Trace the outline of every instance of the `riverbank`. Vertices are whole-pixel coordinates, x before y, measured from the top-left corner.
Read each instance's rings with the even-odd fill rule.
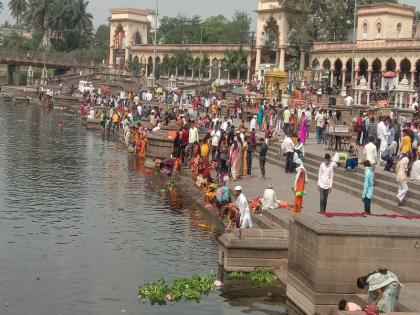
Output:
[[[348,217],[328,219],[317,213],[318,194],[313,182],[307,185],[309,195],[305,196],[303,214],[294,217],[289,210],[276,210],[264,212],[256,226],[276,223],[269,229],[290,230],[287,263],[283,270],[283,275],[288,275],[282,279],[288,286],[288,296],[303,309],[306,313],[311,314],[336,307],[337,300],[346,295],[356,299],[360,292],[355,290],[354,279],[361,274],[365,274],[377,268],[379,263],[397,273],[403,282],[407,282],[414,278],[403,269],[417,270],[418,259],[416,252],[411,251],[413,244],[419,236],[414,233],[410,235],[405,232],[416,227],[417,221],[413,220],[408,223],[401,219],[382,218],[376,219],[362,217],[358,218]],[[282,169],[273,163],[273,168],[267,165],[268,174],[276,189],[284,189],[278,197],[292,202],[291,185],[294,175],[285,175]],[[243,179],[230,185],[243,184],[245,195],[250,199],[262,194],[266,186],[264,182],[258,180],[257,161],[254,161],[253,176]],[[357,197],[348,198],[348,195],[334,191],[330,199],[329,211],[344,212],[355,212],[356,200],[360,202]],[[180,178],[174,180],[177,184],[191,200],[191,204],[200,203],[201,193],[186,173],[181,174]],[[359,257],[363,264],[349,265],[346,264],[355,257]],[[307,171],[316,178],[316,165]],[[341,207],[346,207],[347,211],[332,208],[335,202]],[[404,259],[399,259],[401,250],[404,250]],[[309,155],[312,154],[308,149],[308,160],[314,159]],[[366,243],[361,242],[360,238],[367,239]],[[348,204],[343,203],[345,199],[350,199]],[[207,208],[202,209],[214,216]],[[116,134],[118,141],[122,138]],[[378,212],[381,208],[373,209]],[[362,258],[366,256],[369,260]]]

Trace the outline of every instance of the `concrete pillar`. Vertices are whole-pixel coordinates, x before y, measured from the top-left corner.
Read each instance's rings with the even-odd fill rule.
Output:
[[[145,76],[147,79],[148,75],[148,64],[146,64],[145,69],[146,70],[145,72]]]
[[[384,89],[385,86],[384,81],[385,77],[384,79],[384,75],[386,71],[382,71],[381,80],[381,84],[380,89]]]
[[[372,70],[368,70],[368,79],[367,81],[369,89],[371,89],[372,72]]]
[[[300,72],[303,72],[305,69],[305,52],[302,48],[300,51]]]
[[[411,70],[410,85],[410,89],[413,90],[414,88],[414,84],[416,72],[414,69],[412,72]]]
[[[367,101],[366,105],[369,106],[370,104],[370,91],[368,91],[370,90],[366,91],[367,95]]]
[[[280,51],[280,57],[279,66],[279,70],[284,71],[285,69],[285,48],[281,48]]]
[[[345,69],[342,69],[342,77],[341,92],[341,96],[346,96],[347,92],[345,83],[346,71]]]
[[[251,56],[248,56],[247,61],[247,82],[250,82],[251,80],[251,67],[252,63]]]
[[[112,66],[114,65],[114,50],[111,46],[109,53],[109,65]]]
[[[281,52],[280,54],[280,49],[277,49],[276,52],[276,56],[275,65],[278,69],[280,66],[280,56]]]
[[[330,70],[330,85],[332,88],[333,84],[334,74],[334,70]]]
[[[212,72],[211,74],[212,70],[212,68],[213,67],[209,66],[208,71],[209,76],[208,79],[211,80],[212,76],[211,78]]]
[[[221,68],[222,68],[220,63],[219,62],[218,69],[218,80],[220,83],[221,75]]]
[[[400,97],[399,108],[403,108],[403,94],[405,93],[401,92],[399,94]]]
[[[259,78],[260,80],[259,75],[259,67],[261,63],[261,53],[262,49],[261,47],[257,47],[256,52],[256,61],[255,70],[255,74],[258,80]]]

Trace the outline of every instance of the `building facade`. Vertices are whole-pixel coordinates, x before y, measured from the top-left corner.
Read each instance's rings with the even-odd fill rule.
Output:
[[[355,45],[355,58],[354,77],[359,80],[365,76],[369,89],[384,89],[387,85],[391,88],[398,85],[404,77],[408,79],[411,89],[419,89],[420,60],[420,38],[416,38],[416,28],[414,23],[415,7],[391,3],[378,3],[359,6],[357,12],[357,33]],[[309,67],[315,72],[315,80],[326,79],[331,86],[335,85],[344,89],[345,85],[350,83],[351,79],[353,48],[352,42],[318,42],[313,45]]]

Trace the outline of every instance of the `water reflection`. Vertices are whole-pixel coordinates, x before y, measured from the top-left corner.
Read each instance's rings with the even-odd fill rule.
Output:
[[[1,105],[0,126],[0,222],[0,313],[21,315],[26,314],[119,314],[123,309],[125,314],[271,314],[282,309],[278,302],[261,296],[258,290],[244,295],[234,289],[227,287],[204,298],[200,304],[182,303],[166,307],[152,306],[137,301],[136,294],[139,283],[164,278],[170,280],[178,276],[217,270],[218,248],[216,238],[219,232],[206,215],[184,201],[176,190],[169,192],[163,181],[155,180],[139,165],[122,150],[120,144],[103,140],[101,134],[87,133],[72,116],[64,116],[64,129],[57,126],[63,118],[62,114],[44,112],[35,107]]]

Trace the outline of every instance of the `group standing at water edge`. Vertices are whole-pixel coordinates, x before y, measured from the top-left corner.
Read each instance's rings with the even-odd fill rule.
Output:
[[[148,133],[158,131],[163,126],[175,121],[179,128],[173,135],[173,151],[166,164],[172,167],[170,174],[178,172],[181,168],[190,167],[192,179],[206,193],[217,190],[218,185],[223,185],[223,178],[227,177],[234,182],[252,175],[254,157],[258,157],[262,178],[266,178],[265,166],[271,142],[281,141],[281,151],[278,159],[285,159],[285,173],[295,173],[295,179],[291,186],[294,200],[293,211],[296,215],[302,211],[308,176],[305,167],[305,145],[310,135],[310,127],[314,122],[317,143],[323,144],[326,131],[339,125],[341,112],[317,108],[310,103],[305,106],[283,106],[281,100],[269,102],[268,100],[245,102],[238,99],[234,102],[234,108],[228,105],[226,114],[222,115],[222,100],[218,97],[209,95],[210,88],[198,92],[187,100],[187,104],[174,103],[173,98],[163,94],[161,101],[170,99],[171,105],[164,111],[161,106],[144,105],[140,100],[150,100],[150,93],[142,91],[136,94],[131,92],[121,92],[115,96],[105,96],[95,92],[85,95],[81,108],[81,112],[88,115],[88,119],[99,118],[104,129],[110,133],[122,129],[125,142],[128,146],[133,143],[138,159],[145,159],[148,142]],[[375,173],[382,165],[385,171],[394,171],[399,187],[397,196],[401,206],[405,203],[409,179],[420,181],[420,165],[418,147],[418,117],[413,114],[413,118],[403,124],[392,117],[379,117],[379,123],[375,124],[376,117],[361,113],[353,121],[356,134],[356,142],[347,153],[326,154],[324,162],[320,165],[318,177],[318,188],[320,195],[320,213],[326,212],[328,198],[333,188],[334,168],[341,164],[344,156],[346,170],[355,171],[360,163],[365,167],[364,185],[361,196],[365,213],[370,213],[371,203],[374,193]],[[261,208],[262,200],[256,197],[252,202],[251,211]],[[246,109],[253,109],[255,114],[247,121],[245,114]],[[359,156],[357,147],[363,147],[364,158]],[[221,213],[227,213],[226,209],[233,207],[225,205],[225,209],[219,209]],[[248,211],[236,205],[239,213]],[[143,124],[146,119],[151,127],[147,129]]]

